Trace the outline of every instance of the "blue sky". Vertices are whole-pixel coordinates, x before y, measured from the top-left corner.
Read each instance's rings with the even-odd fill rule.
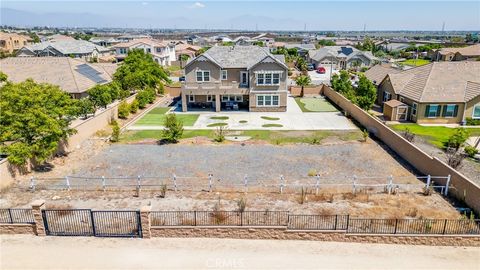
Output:
[[[303,30],[306,25],[306,30],[362,30],[365,23],[367,30],[441,30],[444,21],[446,30],[480,30],[480,1],[352,1],[189,1],[97,1],[7,1],[1,0],[2,15],[1,24],[64,26],[132,27],[175,28],[211,28],[259,30]]]

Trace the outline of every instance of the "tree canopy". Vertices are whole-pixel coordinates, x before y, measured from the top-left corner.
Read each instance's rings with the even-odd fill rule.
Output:
[[[8,155],[8,159],[11,164],[21,166],[26,165],[30,160],[35,164],[42,163],[54,154],[58,147],[59,142],[75,132],[69,126],[72,120],[79,115],[78,101],[72,98],[58,87],[50,84],[42,83],[40,84],[30,80],[19,83],[8,82],[0,88],[0,94],[2,98],[0,100],[0,143],[1,151]]]
[[[119,85],[122,89],[130,91],[138,91],[150,87],[156,89],[160,84],[165,82],[170,83],[170,80],[166,71],[157,63],[153,59],[151,55],[147,54],[142,50],[130,50],[124,61],[118,68],[114,75],[114,80],[119,83]]]
[[[377,97],[377,93],[376,88],[370,80],[363,75],[360,75],[357,87],[354,87],[351,82],[349,73],[346,71],[341,71],[340,75],[334,74],[331,81],[332,87],[335,91],[339,92],[354,103],[360,107],[365,110],[371,109]]]

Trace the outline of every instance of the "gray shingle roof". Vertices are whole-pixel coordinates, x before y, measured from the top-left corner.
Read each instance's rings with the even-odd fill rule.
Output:
[[[393,74],[401,72],[402,70],[386,65],[380,64],[379,64],[372,67],[365,72],[366,77],[377,85],[379,85],[383,80],[386,76],[388,74]]]
[[[84,61],[67,57],[11,57],[0,60],[1,71],[8,75],[8,79],[14,82],[20,82],[30,78],[39,83],[48,83],[60,86],[61,89],[69,93],[82,93],[86,91],[90,88],[98,84],[104,84],[112,81],[112,75],[117,68],[117,64],[91,64]]]
[[[294,48],[301,49],[309,51],[310,50],[315,50],[316,48],[314,44],[309,43],[305,44],[303,43],[301,44],[285,44],[285,48],[290,49]]]
[[[74,54],[91,54],[96,48],[100,52],[106,52],[110,51],[110,49],[100,46],[88,41],[82,40],[57,40],[59,41],[52,42],[48,41],[35,44],[24,47],[34,52],[41,51],[48,47],[51,47],[65,55]]]
[[[256,46],[214,46],[205,52],[203,55],[211,60],[223,68],[246,68],[248,69],[267,57],[272,57],[270,58],[277,60],[281,64],[285,66],[285,61],[281,62],[281,59],[276,57],[269,52],[267,48]]]
[[[326,46],[317,50],[313,50],[309,51],[309,57],[314,60],[318,61],[322,60],[325,56],[330,55],[334,57],[345,57],[348,59],[347,60],[356,56],[361,55],[362,55],[371,60],[375,60],[376,59],[372,54],[371,52],[363,51],[361,51],[353,47],[349,46]]]

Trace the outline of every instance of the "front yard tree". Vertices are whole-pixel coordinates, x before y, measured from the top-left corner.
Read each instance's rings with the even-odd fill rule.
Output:
[[[114,99],[110,90],[110,89],[109,85],[96,85],[87,91],[89,98],[92,102],[95,108],[96,109],[102,107],[106,108],[108,104],[112,103]]]
[[[304,87],[309,85],[311,82],[311,80],[309,76],[307,75],[300,75],[302,76],[298,76],[295,81],[298,86],[301,86],[301,91],[300,96],[303,97],[304,95]]]
[[[147,54],[142,50],[130,50],[124,61],[117,70],[114,75],[114,80],[119,83],[120,87],[124,90],[132,91],[136,91],[144,89],[148,87],[156,89],[159,84],[164,82],[169,83],[171,82],[166,71],[157,63],[153,59],[151,55]]]
[[[165,129],[162,132],[162,139],[167,142],[172,143],[176,143],[182,137],[183,133],[184,130],[182,121],[178,119],[174,113],[171,113],[166,115],[164,122]]]
[[[341,72],[340,70],[340,75],[336,74],[333,75],[331,80],[332,88],[336,91],[340,93],[350,100],[353,101],[355,100],[355,96],[354,92],[353,87],[350,80],[350,76],[347,71],[342,70]]]
[[[20,83],[14,83],[8,82],[0,88],[0,143],[1,151],[7,154],[9,162],[13,165],[20,166],[27,165],[30,160],[34,165],[38,165],[42,163],[52,156],[57,150],[60,142],[76,131],[69,127],[72,120],[79,114],[78,101],[72,98],[58,87],[46,83],[38,84],[32,80],[28,80]]]
[[[95,108],[93,102],[88,98],[83,98],[78,101],[79,115],[86,119],[88,116],[88,114],[92,114],[95,113]]]
[[[363,109],[368,111],[372,108],[374,104],[377,97],[377,93],[376,88],[370,80],[363,75],[360,75],[359,79],[358,86],[355,90],[356,96],[355,101],[356,99],[356,104]]]

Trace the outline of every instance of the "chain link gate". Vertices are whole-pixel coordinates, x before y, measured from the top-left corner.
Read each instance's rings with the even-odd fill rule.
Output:
[[[72,209],[56,210],[42,210],[42,214],[47,235],[58,236],[85,236],[108,237],[142,237],[140,211],[93,211],[89,209]]]

